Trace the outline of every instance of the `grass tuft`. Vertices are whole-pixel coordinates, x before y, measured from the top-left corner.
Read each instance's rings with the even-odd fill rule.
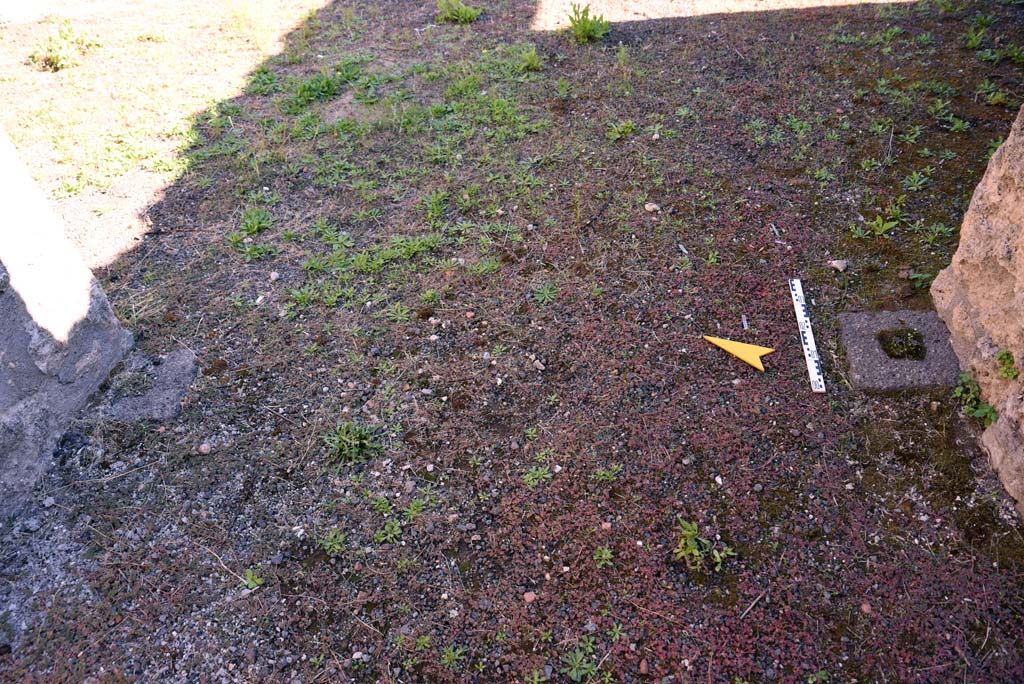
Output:
[[[460,24],[469,24],[475,22],[482,12],[482,9],[473,7],[465,4],[462,0],[437,0],[438,20],[444,22]]]
[[[338,465],[361,463],[365,462],[382,448],[376,430],[361,424],[353,422],[341,422],[322,438],[328,449],[328,459],[330,463]]]
[[[40,69],[46,71],[56,72],[76,65],[81,56],[92,49],[100,46],[99,42],[94,39],[76,32],[69,20],[64,20],[58,28],[56,33],[45,38],[29,56],[29,61]]]
[[[582,7],[574,3],[569,19],[571,31],[576,42],[580,44],[584,44],[598,41],[610,32],[610,22],[604,19],[603,15],[592,15],[589,4]]]

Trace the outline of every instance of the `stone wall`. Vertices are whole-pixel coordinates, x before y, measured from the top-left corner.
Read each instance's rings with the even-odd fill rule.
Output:
[[[1018,368],[1024,368],[1024,112],[1023,108],[1004,143],[993,156],[982,180],[975,190],[961,229],[960,243],[950,266],[939,273],[934,282],[931,291],[936,308],[950,330],[952,343],[962,367],[972,373],[980,385],[984,399],[996,409],[999,418],[982,434],[982,441],[994,468],[1024,516],[1024,369],[1016,380],[1001,377],[997,357],[1001,350],[1011,352]]]

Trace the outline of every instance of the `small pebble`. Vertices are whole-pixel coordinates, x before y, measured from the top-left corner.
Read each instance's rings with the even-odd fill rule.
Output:
[[[204,442],[198,448],[199,453],[203,455],[207,455],[211,453],[212,449],[211,444]]]
[[[848,260],[831,260],[827,262],[828,266],[839,272],[845,272],[848,267]]]
[[[523,598],[526,603],[529,604],[535,601],[537,598],[536,592],[528,591],[523,594]]]
[[[640,672],[643,675],[647,675],[649,672],[649,667],[648,663],[646,659],[642,659],[639,666]]]
[[[760,492],[763,491],[763,487],[764,486],[759,483],[758,483],[753,486],[753,490],[756,492]]]
[[[276,281],[280,278],[280,274],[276,271],[272,271],[269,276],[270,281],[272,282]]]
[[[861,611],[866,615],[872,613],[872,606],[867,602],[863,602],[861,605]]]
[[[602,522],[601,525],[601,529],[607,531],[611,530],[612,528],[612,523],[610,522]]]
[[[646,211],[649,213],[660,212],[661,210],[658,204],[651,202],[649,202],[644,205],[645,212]]]
[[[46,497],[42,504],[44,508],[49,508],[55,505],[55,499],[52,497]]]

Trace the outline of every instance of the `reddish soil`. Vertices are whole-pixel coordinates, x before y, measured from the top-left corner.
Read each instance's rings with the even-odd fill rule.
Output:
[[[205,368],[179,420],[159,426],[82,422],[63,443],[60,466],[43,488],[59,505],[36,537],[81,546],[83,558],[51,598],[36,603],[42,617],[0,662],[8,681],[552,682],[1024,682],[1024,541],[1019,520],[974,443],[977,430],[947,393],[868,398],[847,388],[835,320],[842,310],[928,307],[926,280],[949,260],[957,235],[929,227],[958,224],[992,141],[1005,134],[1020,102],[1023,75],[1008,46],[1024,44],[1022,7],[990,3],[894,5],[743,13],[615,24],[601,43],[577,46],[563,33],[530,33],[531,2],[494,3],[470,26],[438,25],[432,3],[335,3],[290,36],[285,52],[252,77],[255,88],[201,117],[189,169],[148,212],[153,230],[139,248],[99,274],[149,352],[187,345]],[[827,395],[811,394],[785,279],[802,277],[826,369]],[[365,463],[332,465],[322,437],[341,420],[367,427],[380,447]],[[395,77],[346,82],[342,91],[296,105],[300,81],[368,52],[361,74]],[[774,347],[761,374],[700,339],[704,333]],[[697,524],[707,558],[699,570],[676,558],[680,519]],[[977,49],[964,49],[964,36],[980,12],[995,19]],[[897,220],[886,236],[850,237],[878,215]],[[244,238],[240,227],[256,208],[271,213],[273,224]],[[520,43],[535,44],[543,69],[524,69]],[[985,80],[1008,94],[1005,104],[976,92]],[[921,189],[908,189],[905,177],[928,165]],[[735,551],[716,571],[710,548]],[[836,257],[851,260],[843,275],[824,265]],[[264,582],[252,591],[241,586],[249,569]]]

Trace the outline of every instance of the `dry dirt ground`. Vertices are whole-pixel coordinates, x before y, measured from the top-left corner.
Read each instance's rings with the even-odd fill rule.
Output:
[[[72,222],[107,201],[121,212],[120,186],[160,158],[161,191],[138,218],[146,234],[99,272],[115,307],[148,353],[192,349],[203,367],[178,419],[123,423],[88,412],[65,436],[35,505],[2,539],[6,631],[0,673],[11,682],[854,682],[1018,682],[1024,680],[1024,540],[1019,520],[974,443],[979,424],[948,391],[871,398],[849,389],[836,326],[839,312],[930,307],[926,286],[955,250],[959,221],[991,150],[1006,133],[1024,95],[1024,8],[1012,2],[932,2],[739,12],[617,23],[597,42],[577,45],[566,32],[533,31],[535,3],[489,1],[472,24],[441,22],[434,3],[337,1],[306,17],[258,67],[249,60],[242,92],[217,95],[175,139],[156,123],[138,138],[161,149],[111,170],[95,140],[118,135],[133,107],[108,117],[118,125],[61,140],[123,87],[152,77],[147,121],[169,103],[194,101],[188,74],[232,61],[232,39],[203,9],[138,7],[124,43],[147,44],[171,18],[194,30],[194,51],[175,46],[177,57],[136,55],[106,77],[92,60],[119,60],[117,32],[77,51],[78,64],[50,74],[25,61],[55,23],[5,26],[4,123]],[[803,278],[826,370],[827,395],[811,394],[785,278]],[[702,341],[704,333],[774,347],[763,375]],[[99,16],[72,24],[82,35],[103,30]],[[50,114],[36,114],[28,94],[46,98]],[[850,261],[842,274],[825,265],[834,258]]]

